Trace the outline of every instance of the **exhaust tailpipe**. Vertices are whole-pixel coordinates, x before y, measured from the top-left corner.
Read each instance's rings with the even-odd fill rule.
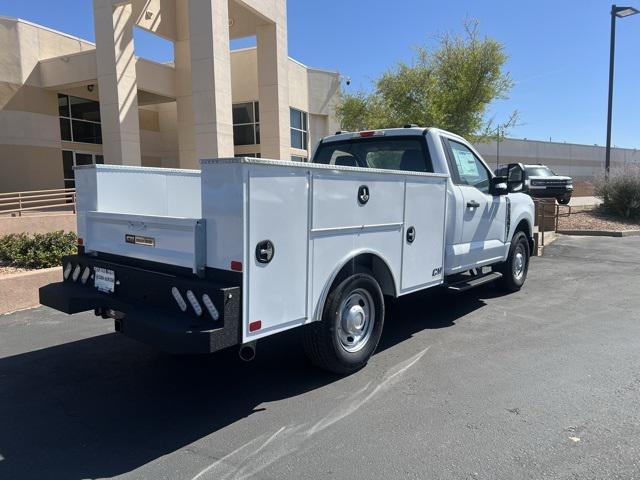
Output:
[[[239,355],[242,360],[246,362],[250,362],[255,358],[256,354],[256,343],[257,342],[253,341],[240,346],[239,351]]]

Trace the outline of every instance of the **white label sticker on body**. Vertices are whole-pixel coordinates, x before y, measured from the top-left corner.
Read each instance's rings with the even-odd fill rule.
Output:
[[[96,289],[100,291],[109,293],[113,293],[115,288],[115,272],[112,270],[101,268],[96,267],[94,270],[95,274],[94,283]]]

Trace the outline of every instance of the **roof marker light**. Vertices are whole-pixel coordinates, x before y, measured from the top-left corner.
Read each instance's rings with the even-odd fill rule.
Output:
[[[81,266],[79,265],[77,265],[74,270],[72,276],[73,281],[76,282],[78,279],[80,275],[81,270]]]
[[[202,296],[202,300],[209,313],[213,319],[215,321],[219,320],[220,315],[208,294],[205,294]]]
[[[375,131],[364,131],[354,134],[354,137],[367,138],[377,136],[384,136],[386,132],[379,130]]]
[[[179,290],[175,287],[173,287],[172,290],[172,294],[179,307],[182,311],[182,312],[186,312],[187,308],[187,305],[184,299]]]

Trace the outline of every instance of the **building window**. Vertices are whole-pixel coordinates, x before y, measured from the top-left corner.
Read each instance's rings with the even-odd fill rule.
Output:
[[[290,112],[291,140],[291,147],[304,150],[308,150],[308,114],[305,112],[292,108],[291,107]]]
[[[237,157],[241,157],[256,158],[261,158],[261,153],[245,153],[243,154],[238,154]]]
[[[73,168],[75,166],[98,164],[104,164],[104,159],[103,155],[83,152],[78,152],[67,150],[63,150],[62,153],[63,161],[64,183],[64,188],[75,188],[75,176]]]
[[[307,161],[306,157],[298,156],[291,156],[291,161],[298,162],[305,162]]]
[[[101,120],[99,102],[61,94],[58,94],[61,138],[64,141],[69,141],[81,143],[102,144]]]
[[[260,144],[259,107],[259,102],[248,102],[233,105],[233,119],[234,145],[255,145]]]

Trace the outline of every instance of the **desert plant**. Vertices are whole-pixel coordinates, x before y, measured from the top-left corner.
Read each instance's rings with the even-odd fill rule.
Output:
[[[612,169],[608,178],[602,177],[596,183],[595,187],[596,195],[603,200],[602,209],[608,213],[625,219],[640,220],[640,164],[627,164],[622,167]]]
[[[28,234],[24,233],[8,235],[0,238],[0,262],[12,267],[34,269],[50,268],[60,265],[62,257],[76,252],[77,238],[76,233],[58,231],[44,234]]]

